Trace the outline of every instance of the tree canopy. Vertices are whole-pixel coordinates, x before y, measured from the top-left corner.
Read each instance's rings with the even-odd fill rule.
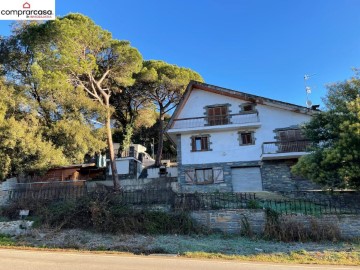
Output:
[[[0,53],[1,63],[4,67],[6,74],[31,102],[28,112],[34,112],[42,128],[42,135],[64,153],[70,163],[82,161],[85,154],[104,149],[103,136],[93,129],[91,120],[106,121],[105,129],[112,165],[114,180],[114,186],[118,187],[116,168],[114,161],[112,138],[110,126],[110,120],[113,110],[109,102],[111,94],[121,90],[119,86],[128,86],[134,82],[133,73],[140,70],[142,61],[140,53],[127,42],[113,39],[110,33],[98,26],[89,18],[80,14],[70,14],[64,17],[44,23],[34,23],[24,24],[14,28],[13,35],[1,41]]]
[[[92,20],[85,16],[78,14],[71,14],[49,23],[49,30],[47,32],[51,37],[51,47],[54,54],[52,60],[54,64],[54,68],[62,72],[70,82],[73,87],[82,89],[90,99],[96,101],[103,109],[112,174],[115,189],[120,189],[115,159],[111,127],[111,120],[114,110],[110,103],[110,96],[114,93],[122,91],[121,87],[125,87],[134,84],[133,74],[141,70],[142,58],[138,50],[130,46],[130,42],[116,40],[112,38],[111,33],[96,25]]]
[[[311,153],[300,158],[299,162],[293,167],[293,172],[321,184],[326,188],[334,189],[337,188],[351,188],[360,189],[360,81],[357,76],[347,81],[333,84],[328,86],[328,93],[324,101],[327,109],[314,116],[310,122],[304,126],[305,135],[314,143]]]
[[[149,60],[143,62],[143,67],[140,73],[138,74],[136,84],[146,92],[149,98],[157,107],[159,114],[159,124],[158,147],[156,157],[156,165],[160,165],[161,155],[162,157],[163,146],[164,118],[166,113],[174,109],[178,104],[190,80],[203,81],[202,77],[196,72],[190,69],[179,67],[175,65],[172,65],[162,61]]]
[[[42,171],[54,166],[65,165],[68,161],[69,157],[65,155],[61,148],[57,147],[54,143],[43,136],[43,128],[40,120],[34,111],[28,111],[29,100],[24,94],[17,91],[11,86],[7,85],[2,81],[0,81],[0,172],[0,181],[8,176],[17,175],[31,171]]]
[[[115,189],[119,189],[119,184],[113,146],[112,125],[111,120],[115,119],[121,133],[121,142],[126,146],[130,143],[134,129],[155,127],[159,129],[158,150],[158,165],[160,161],[163,145],[164,115],[173,109],[178,103],[186,87],[190,80],[202,81],[201,75],[191,70],[168,64],[162,61],[143,61],[141,53],[128,42],[114,39],[110,33],[94,23],[90,18],[80,14],[70,14],[52,21],[19,23],[14,26],[11,35],[5,38],[0,37],[0,71],[3,78],[0,83],[0,164],[1,168],[0,178],[30,171],[43,171],[51,167],[83,162],[85,154],[94,154],[107,148],[109,149],[113,179]],[[105,123],[103,128],[95,129],[93,122]]]

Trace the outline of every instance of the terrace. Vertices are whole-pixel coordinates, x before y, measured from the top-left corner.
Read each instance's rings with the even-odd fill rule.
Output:
[[[224,130],[229,130],[244,127],[251,127],[256,128],[261,126],[261,125],[257,111],[252,113],[231,114],[216,116],[217,115],[212,116],[200,117],[187,118],[175,119],[173,123],[168,132],[173,133],[191,131],[213,131],[219,129]]]
[[[264,142],[262,145],[262,157],[261,155],[262,160],[281,159],[297,158],[303,155],[307,154],[309,146],[311,146],[311,142],[308,140],[296,140],[292,141],[286,141],[268,142]]]

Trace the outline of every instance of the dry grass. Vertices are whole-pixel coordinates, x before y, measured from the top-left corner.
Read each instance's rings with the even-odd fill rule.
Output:
[[[241,261],[270,262],[275,263],[309,264],[336,265],[349,265],[354,266],[360,265],[360,252],[353,251],[349,252],[337,252],[333,251],[315,252],[297,251],[299,252],[282,253],[264,254],[264,253],[253,255],[243,256],[245,255],[228,255],[220,253],[191,252],[186,252],[183,256],[190,258],[213,259],[238,260]]]
[[[146,236],[142,235],[126,236],[119,236],[110,239],[108,235],[96,234],[98,241],[98,245],[91,246],[81,245],[81,238],[76,241],[79,246],[75,249],[68,245],[62,248],[51,243],[39,242],[41,246],[33,247],[29,247],[24,238],[17,241],[13,238],[3,235],[0,238],[0,247],[8,249],[33,250],[59,252],[75,252],[101,254],[147,254],[158,253],[161,249],[162,253],[179,254],[180,256],[190,258],[215,259],[265,262],[303,264],[356,265],[360,265],[360,242],[346,243],[334,243],[330,242],[321,244],[311,243],[301,243],[293,244],[236,237],[218,235],[204,236],[164,236]],[[116,248],[117,242],[122,243],[127,248],[120,251]],[[77,235],[82,235],[88,240],[92,240],[87,238],[93,234],[85,235],[85,232],[76,231]],[[115,246],[110,250],[107,244],[115,242]],[[135,252],[141,250],[149,252]],[[100,241],[103,237],[105,241]],[[53,234],[60,234],[60,232]]]

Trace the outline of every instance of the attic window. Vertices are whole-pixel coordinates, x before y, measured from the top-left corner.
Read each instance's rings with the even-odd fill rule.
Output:
[[[256,108],[255,110],[256,104],[252,103],[244,103],[246,104],[241,104],[240,106],[241,110],[240,113],[252,113],[256,112]]]

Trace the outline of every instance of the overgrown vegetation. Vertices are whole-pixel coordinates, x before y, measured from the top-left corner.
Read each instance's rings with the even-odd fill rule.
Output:
[[[9,235],[0,234],[0,246],[11,246],[15,245],[15,241],[8,236]]]
[[[173,212],[169,213],[158,211],[135,210],[122,202],[122,197],[112,193],[94,193],[75,201],[71,200],[55,202],[50,202],[43,200],[28,199],[15,202],[2,209],[1,214],[11,219],[16,219],[20,209],[30,209],[30,218],[35,219],[38,224],[46,228],[65,229],[74,228],[95,230],[99,232],[116,233],[127,233],[131,234],[135,233],[146,234],[185,234],[198,233],[202,230],[195,225],[186,212]]]
[[[289,215],[283,216],[277,212],[273,210],[268,208],[266,211],[266,222],[264,232],[264,238],[267,239],[276,240],[286,242],[299,241],[297,242],[314,241],[338,241],[340,238],[340,231],[336,224],[333,224],[326,221],[313,218],[309,219],[308,225],[304,222],[300,222],[293,216]]]
[[[310,122],[306,123],[303,130],[307,138],[311,140],[313,144],[310,154],[301,157],[299,161],[292,169],[293,173],[300,175],[317,183],[321,184],[324,188],[331,189],[343,188],[360,189],[360,89],[360,83],[359,72],[355,77],[344,82],[328,85],[328,95],[324,98],[325,110],[313,116]]]

